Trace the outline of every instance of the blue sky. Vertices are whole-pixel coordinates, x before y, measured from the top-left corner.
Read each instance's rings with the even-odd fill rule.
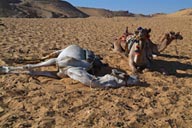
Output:
[[[129,12],[146,14],[161,13],[171,13],[177,11],[181,9],[188,8],[192,8],[192,0],[65,0],[75,6],[83,7],[87,7],[102,8],[112,10],[128,10]]]

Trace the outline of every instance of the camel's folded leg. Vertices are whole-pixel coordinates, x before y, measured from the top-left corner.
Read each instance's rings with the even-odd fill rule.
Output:
[[[122,41],[118,41],[118,40],[114,42],[113,45],[114,49],[113,50],[117,52],[123,52],[123,49],[120,44],[121,42]]]
[[[128,84],[130,85],[137,84],[139,82],[137,78],[132,77],[126,78],[128,79],[124,78],[121,78],[110,74],[106,74],[105,76],[100,77],[96,77],[92,75],[87,72],[86,71],[84,68],[78,67],[72,67],[67,70],[67,75],[71,78],[75,80],[79,81],[85,85],[92,87],[110,87],[115,88],[128,85]]]
[[[82,83],[85,85],[92,87],[103,87],[101,86],[96,82],[94,82],[92,81],[96,78],[95,77],[87,72],[84,68],[78,67],[72,67],[68,69],[67,68],[66,74],[67,72],[67,76],[69,76],[69,77]]]

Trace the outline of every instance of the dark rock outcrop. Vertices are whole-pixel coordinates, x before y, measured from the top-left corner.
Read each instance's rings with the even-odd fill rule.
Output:
[[[3,17],[15,17],[34,18],[61,18],[59,17],[75,18],[79,17],[81,18],[88,17],[88,15],[82,12],[75,7],[69,3],[65,1],[57,0],[1,0],[0,3],[0,16]]]

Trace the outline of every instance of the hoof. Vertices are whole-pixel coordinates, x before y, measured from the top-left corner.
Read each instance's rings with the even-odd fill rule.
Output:
[[[9,73],[9,68],[5,66],[0,66],[0,74],[4,74]]]

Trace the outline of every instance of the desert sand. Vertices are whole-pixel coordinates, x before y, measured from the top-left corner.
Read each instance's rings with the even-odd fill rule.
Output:
[[[128,65],[128,59],[123,55],[112,50],[111,45],[116,37],[121,36],[127,25],[132,33],[139,26],[152,28],[151,38],[154,42],[158,43],[166,32],[173,31],[180,31],[184,38],[182,41],[172,42],[164,52],[154,60],[152,70],[138,75],[140,79],[147,82],[147,86],[143,87],[139,86],[123,87],[115,89],[104,89],[92,88],[85,86],[79,82],[69,78],[59,79],[61,80],[44,77],[34,77],[22,74],[16,75],[14,74],[0,75],[0,127],[5,128],[9,127],[20,128],[28,127],[37,128],[110,128],[118,127],[125,128],[190,128],[192,123],[192,17],[176,17],[163,16],[151,18],[127,18],[123,17],[105,18],[100,18],[92,17],[83,19],[79,18],[71,19],[24,19],[2,18],[2,22],[7,26],[0,26],[0,65],[18,66],[23,64],[15,63],[14,58],[39,58],[58,49],[64,48],[71,44],[77,44],[83,47],[91,50],[102,57],[104,63],[108,63],[111,68],[117,68],[131,74],[131,71]],[[37,70],[58,70],[54,67],[44,67]],[[168,76],[161,73],[162,69],[167,70]],[[177,55],[175,48],[179,51]]]

